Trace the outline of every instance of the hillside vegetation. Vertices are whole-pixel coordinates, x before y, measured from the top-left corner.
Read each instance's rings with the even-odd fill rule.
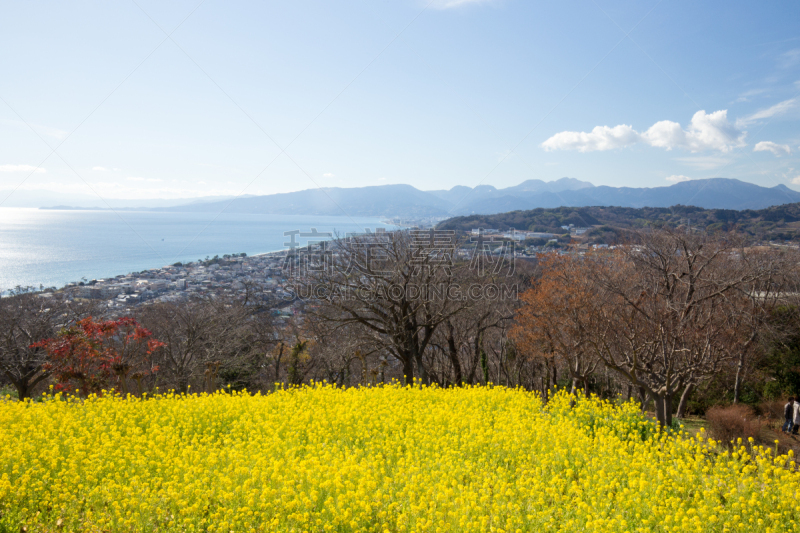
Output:
[[[543,208],[490,215],[474,215],[451,218],[440,223],[437,228],[442,229],[468,231],[475,228],[510,229],[558,233],[564,233],[562,227],[571,224],[577,227],[590,227],[594,229],[587,236],[598,238],[608,238],[619,235],[619,230],[653,227],[670,227],[689,226],[710,231],[723,231],[736,230],[752,237],[763,240],[797,240],[800,224],[800,203],[792,203],[756,210],[706,209],[693,206],[676,205],[668,208],[590,207],[561,207],[549,209]]]

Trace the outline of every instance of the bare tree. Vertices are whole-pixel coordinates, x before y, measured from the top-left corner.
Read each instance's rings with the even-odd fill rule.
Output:
[[[681,414],[694,388],[715,376],[738,360],[739,371],[756,345],[755,340],[774,292],[780,287],[780,275],[787,261],[777,253],[766,253],[748,248],[731,235],[714,236],[705,234],[657,230],[639,233],[636,242],[613,251],[547,258],[541,261],[542,275],[522,297],[526,304],[519,312],[514,335],[520,348],[530,355],[553,356],[563,361],[575,383],[580,381],[586,391],[591,375],[608,390],[618,387],[608,374],[598,375],[599,364],[611,370],[629,385],[627,395],[636,389],[644,405],[649,397],[654,400],[658,421],[663,425],[671,424],[675,403]]]
[[[748,252],[747,261],[762,274],[757,281],[753,283],[747,293],[748,298],[744,302],[746,309],[733,318],[738,321],[737,328],[750,333],[747,340],[737,347],[735,365],[733,403],[739,403],[741,396],[742,384],[754,358],[763,351],[764,343],[759,341],[772,336],[775,332],[771,330],[770,318],[777,306],[790,305],[796,301],[798,293],[798,261],[800,255],[796,250],[789,248],[750,248]],[[683,414],[683,409],[679,408],[678,413]]]
[[[457,314],[447,319],[437,331],[431,343],[434,352],[441,355],[442,362],[434,379],[441,385],[458,385],[501,380],[501,373],[506,372],[507,339],[505,332],[513,317],[516,299],[492,298],[477,298],[470,302],[470,306],[463,309]],[[478,286],[482,284],[493,284],[499,280],[491,277],[483,279],[477,275],[462,278],[469,282],[469,286]],[[496,368],[492,373],[489,354],[493,354]],[[490,378],[491,373],[494,379]]]
[[[30,288],[17,288],[9,296],[0,298],[0,370],[5,378],[16,388],[20,400],[30,397],[35,387],[48,378],[49,372],[44,367],[47,361],[47,352],[42,348],[32,348],[32,344],[55,336],[60,329],[88,316],[97,310],[93,305],[76,302],[69,302],[62,293],[37,292]]]
[[[636,386],[644,389],[655,401],[657,418],[662,425],[671,425],[674,402],[679,394],[688,395],[693,387],[717,374],[726,362],[737,357],[737,351],[751,342],[757,322],[752,319],[760,304],[752,295],[773,276],[777,263],[753,259],[751,251],[731,235],[719,236],[661,230],[640,234],[638,244],[625,247],[620,253],[593,257],[590,272],[598,290],[597,303],[590,314],[588,342],[596,354],[608,366]]]
[[[435,333],[443,324],[471,306],[475,299],[465,292],[469,289],[460,284],[469,265],[452,260],[456,247],[455,236],[448,241],[432,230],[428,232],[402,232],[369,234],[338,239],[322,247],[316,257],[297,257],[298,262],[306,261],[306,268],[294,281],[294,289],[300,297],[313,299],[323,304],[311,314],[315,319],[327,321],[352,332],[357,329],[374,351],[388,353],[402,363],[404,382],[411,383],[416,373],[425,384],[431,382],[425,356]]]
[[[342,325],[328,320],[316,320],[312,315],[311,319],[305,320],[302,326],[302,335],[293,327],[284,328],[282,338],[287,338],[287,346],[297,342],[299,337],[313,341],[307,351],[309,358],[301,368],[305,377],[313,375],[315,379],[346,386],[358,384],[366,385],[370,382],[376,382],[381,369],[380,346],[376,346],[372,341],[372,335],[359,325]]]
[[[168,302],[155,304],[142,309],[138,316],[139,322],[153,332],[154,336],[167,345],[158,352],[159,363],[158,381],[168,387],[185,393],[193,381],[209,393],[215,390],[220,371],[250,350],[246,342],[248,326],[253,326],[248,309],[235,301],[208,299],[194,299],[186,302]]]

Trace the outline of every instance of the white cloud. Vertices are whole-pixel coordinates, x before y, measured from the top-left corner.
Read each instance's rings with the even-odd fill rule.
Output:
[[[631,126],[622,124],[612,128],[607,126],[597,126],[590,132],[576,132],[566,131],[558,133],[545,141],[542,145],[547,151],[558,150],[577,150],[581,152],[610,150],[611,149],[620,148],[634,144],[639,140],[640,136]]]
[[[511,149],[507,149],[501,152],[495,152],[496,157],[498,162],[503,162],[513,154],[513,152]]]
[[[640,142],[667,149],[682,148],[694,152],[706,150],[715,150],[726,152],[744,145],[745,132],[737,130],[727,119],[727,110],[721,110],[708,114],[703,109],[694,114],[686,131],[679,123],[667,120],[657,122],[644,133],[637,132],[629,125],[619,125],[612,128],[605,126],[597,126],[590,132],[561,132],[547,139],[542,145],[546,150],[577,150],[583,152],[616,149]]]
[[[6,164],[4,165],[0,165],[0,172],[22,172],[45,173],[46,169],[30,165],[23,164],[19,165]]]
[[[656,123],[647,130],[642,136],[643,140],[652,146],[665,148],[670,150],[677,146],[686,144],[686,133],[682,128],[679,123],[671,121],[665,120]]]
[[[323,174],[323,177],[327,178],[331,178],[335,177],[335,174],[328,172]]]
[[[793,167],[789,167],[786,172],[781,173],[780,176],[782,179],[787,180],[792,184],[796,185],[800,185],[800,174],[797,173]]]
[[[678,183],[678,182],[682,182],[689,181],[693,179],[687,176],[681,175],[673,175],[665,178],[668,181]]]
[[[762,89],[755,89],[749,90],[741,94],[741,95],[734,101],[738,103],[750,101],[751,97],[760,95],[766,93],[767,89],[760,88]]]
[[[105,172],[110,170],[110,169],[100,166],[96,166],[92,167],[92,170],[95,171]]]
[[[676,160],[693,168],[701,170],[710,170],[726,166],[731,163],[731,159],[715,156],[696,156],[694,157],[690,157],[676,158]]]
[[[494,3],[498,0],[434,0],[434,1],[431,7],[442,10],[447,9],[460,7],[468,5],[477,4],[483,4]]]
[[[761,141],[756,144],[753,151],[755,152],[762,151],[767,151],[771,152],[776,156],[787,155],[791,155],[792,151],[788,145],[782,145],[769,141]]]
[[[0,123],[5,124],[12,125],[29,132],[32,128],[38,135],[51,137],[58,140],[64,139],[68,134],[68,132],[60,129],[35,123],[24,122],[20,120],[0,119]]]
[[[687,136],[689,149],[694,152],[705,149],[716,149],[726,153],[736,147],[740,147],[745,145],[744,139],[747,132],[740,131],[727,120],[727,110],[719,110],[707,115],[703,110],[696,112],[692,119]]]
[[[60,140],[64,139],[68,134],[68,132],[57,128],[36,124],[30,125],[39,133],[46,136],[51,137],[55,139]]]
[[[706,150],[716,150],[728,153],[732,148],[743,146],[745,133],[736,129],[727,119],[727,110],[720,110],[707,114],[703,109],[694,114],[687,130],[683,130],[678,123],[670,121],[660,121],[653,125],[642,135],[642,139],[650,145],[667,149],[682,148],[695,152]]]
[[[739,119],[736,122],[736,126],[742,128],[763,119],[785,114],[795,106],[797,102],[796,97],[791,99],[785,100],[768,108],[760,110],[752,114]]]
[[[130,181],[145,182],[162,182],[163,180],[155,178],[133,177],[127,177],[126,179]],[[204,182],[199,182],[202,183]]]
[[[800,63],[800,48],[796,48],[785,52],[778,57],[778,65],[780,68],[787,69],[792,67]]]

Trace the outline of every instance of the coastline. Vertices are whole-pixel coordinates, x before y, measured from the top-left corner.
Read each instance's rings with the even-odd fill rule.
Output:
[[[379,217],[353,220],[343,217],[285,216],[226,213],[216,216],[207,214],[140,211],[82,210],[61,210],[22,208],[0,208],[0,292],[19,286],[63,287],[72,282],[115,277],[126,273],[139,272],[181,262],[190,262],[218,255],[246,252],[249,256],[266,256],[284,251],[285,232],[299,230],[307,232],[314,227],[320,232],[330,232],[335,229],[342,233],[357,231],[364,226],[372,228],[387,226]],[[296,238],[301,247],[307,242],[307,238]]]

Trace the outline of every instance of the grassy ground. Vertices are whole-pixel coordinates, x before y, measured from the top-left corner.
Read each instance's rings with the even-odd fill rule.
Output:
[[[679,419],[679,423],[684,426],[683,430],[687,432],[692,436],[696,436],[700,431],[701,428],[708,432],[707,422],[704,418],[698,417],[685,417],[687,418]]]

